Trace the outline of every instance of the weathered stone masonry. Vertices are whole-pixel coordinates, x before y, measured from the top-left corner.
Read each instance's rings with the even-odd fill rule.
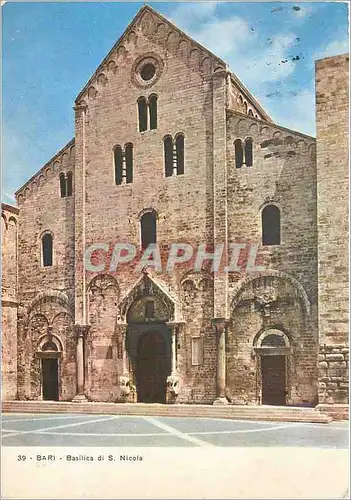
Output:
[[[4,206],[3,275],[3,375],[4,399],[42,399],[182,403],[310,405],[348,401],[347,285],[348,277],[347,248],[344,236],[347,232],[347,63],[345,55],[317,62],[317,139],[277,126],[222,60],[206,50],[149,7],[143,7],[75,100],[75,137],[16,193],[18,208]],[[172,273],[152,269],[135,271],[136,260],[120,265],[116,272],[110,269],[114,243],[132,243],[142,255],[141,220],[147,212],[153,215],[163,265],[172,243],[206,244],[209,252],[220,244],[225,245],[219,272],[211,273],[211,262],[205,263],[200,273],[193,270],[194,259],[175,266]],[[262,245],[262,211],[271,206],[279,216],[279,243]],[[97,254],[98,263],[106,262],[99,272],[88,271],[84,265],[85,248],[96,243],[105,243],[110,250]],[[151,126],[150,115],[139,132],[138,99],[157,102],[157,123]],[[222,271],[230,262],[230,243],[243,243],[237,271],[228,273]],[[173,175],[165,175],[164,137],[173,138]],[[176,137],[184,135],[184,172],[177,170]],[[265,266],[248,272],[249,245],[257,245],[256,265]],[[52,265],[44,266],[43,238],[46,234],[51,244]],[[121,148],[120,178],[117,183],[114,167],[116,146]],[[127,178],[127,144],[132,152],[132,179]],[[242,158],[237,158],[234,144],[238,139],[243,148]],[[61,187],[72,174],[72,190]],[[9,234],[9,219],[17,230],[17,242],[14,228]]]

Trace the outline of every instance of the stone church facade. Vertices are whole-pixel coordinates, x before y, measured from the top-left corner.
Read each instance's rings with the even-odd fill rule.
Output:
[[[147,5],[142,8],[75,100],[75,137],[16,192],[17,207],[2,204],[3,268],[2,317],[2,399],[36,400],[232,404],[310,405],[348,403],[348,58],[345,54],[316,62],[317,139],[277,125],[222,60],[199,45]],[[137,265],[149,244],[156,244],[162,266]],[[184,245],[172,270],[165,266],[174,243]],[[219,269],[213,269],[210,255],[222,249]],[[226,272],[235,252],[239,256],[234,268]],[[191,248],[195,250],[189,260],[178,258]],[[210,257],[199,264],[199,247]],[[128,254],[128,247],[136,249],[132,259]]]

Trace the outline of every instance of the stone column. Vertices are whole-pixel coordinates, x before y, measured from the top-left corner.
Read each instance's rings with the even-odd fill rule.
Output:
[[[174,403],[179,393],[179,384],[180,380],[177,368],[177,332],[179,327],[178,323],[169,322],[167,324],[171,331],[171,374],[167,378],[167,393],[166,398],[168,403]]]
[[[174,141],[172,149],[173,153],[173,176],[176,176],[178,172],[177,165],[177,153],[176,144]]]
[[[120,392],[120,396],[122,397],[122,401],[126,401],[131,392],[131,388],[129,370],[129,360],[128,353],[126,347],[127,330],[128,326],[127,324],[120,324],[122,340],[122,373],[118,377],[118,381]]]
[[[76,332],[77,336],[76,361],[77,371],[77,393],[73,400],[75,402],[83,402],[87,400],[85,394],[84,395],[85,390],[84,381],[85,383],[84,370],[84,339],[89,329],[89,325],[75,325]]]
[[[213,404],[228,404],[228,401],[226,397],[226,332],[227,320],[220,318],[213,319],[213,324],[215,328],[217,340],[217,396]]]

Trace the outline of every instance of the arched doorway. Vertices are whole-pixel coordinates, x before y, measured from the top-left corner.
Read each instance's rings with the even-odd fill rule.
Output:
[[[288,394],[289,393],[287,372],[287,363],[288,355],[291,354],[290,342],[286,334],[279,330],[269,329],[262,333],[258,339],[255,349],[258,359],[261,394],[261,403],[265,405],[286,406]]]
[[[60,392],[59,387],[59,362],[62,352],[60,342],[54,337],[44,336],[40,341],[38,354],[40,359],[41,365],[42,396],[42,400],[54,401],[58,401]]]
[[[163,335],[156,331],[148,331],[140,336],[137,349],[136,372],[136,383],[138,398],[138,402],[151,403],[166,403],[166,383],[169,372],[170,359],[167,352],[166,343]]]

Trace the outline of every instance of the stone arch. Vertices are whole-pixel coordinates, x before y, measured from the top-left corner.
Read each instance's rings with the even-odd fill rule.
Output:
[[[45,350],[43,351],[43,347],[48,343],[52,342],[55,346],[57,352],[62,353],[63,351],[63,344],[59,336],[53,334],[49,335],[50,334],[47,334],[40,336],[36,344],[36,352],[41,352],[45,352]]]
[[[118,321],[121,323],[126,323],[128,313],[133,304],[141,298],[154,296],[161,300],[164,304],[169,316],[168,321],[171,321],[175,319],[176,311],[176,300],[162,287],[160,283],[156,282],[151,276],[144,274],[135,284],[131,290],[127,293],[118,306]]]
[[[260,348],[262,347],[262,343],[266,339],[271,336],[277,336],[281,338],[284,344],[285,349],[286,348],[290,348],[291,346],[291,341],[290,337],[284,330],[279,328],[270,327],[262,330],[255,336],[253,343],[253,347],[256,348]]]
[[[145,215],[147,213],[153,213],[155,216],[157,221],[159,218],[158,212],[155,209],[151,207],[147,207],[140,211],[138,215],[138,220],[140,221],[144,214]]]
[[[45,292],[40,292],[30,303],[28,307],[28,315],[27,313],[28,319],[31,313],[34,309],[41,301],[52,300],[52,299],[58,302],[64,307],[68,310],[69,310],[69,303],[68,296],[63,292],[55,290],[50,290]]]
[[[295,278],[289,274],[281,271],[273,270],[266,270],[258,273],[254,276],[248,276],[239,281],[236,286],[234,290],[233,297],[230,308],[233,312],[239,302],[241,292],[242,292],[247,285],[256,280],[263,277],[274,277],[285,281],[291,284],[296,291],[298,296],[302,303],[307,316],[310,316],[311,312],[311,304],[306,291],[302,284]]]
[[[97,91],[95,87],[94,86],[90,86],[88,90],[88,98],[95,99],[97,95]]]
[[[5,214],[3,213],[1,214],[2,220],[2,228],[6,229],[5,230],[5,232],[8,228],[8,222]]]

